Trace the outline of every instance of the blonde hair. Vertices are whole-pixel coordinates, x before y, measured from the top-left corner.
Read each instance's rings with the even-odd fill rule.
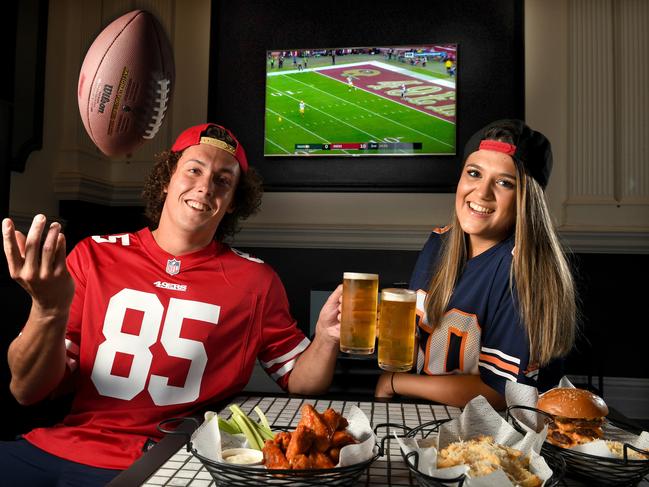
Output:
[[[511,276],[516,285],[521,317],[528,334],[531,358],[543,366],[553,358],[566,355],[574,344],[577,315],[576,292],[570,268],[553,225],[542,189],[537,181],[517,169],[520,174],[517,189],[517,208],[514,256],[512,262]]]
[[[554,359],[566,355],[572,348],[575,338],[577,311],[574,281],[567,261],[552,223],[541,186],[517,164],[515,244],[510,274],[510,285],[512,289],[515,281],[520,317],[528,336],[531,363],[537,363],[542,366]],[[449,231],[444,236],[443,246],[436,272],[431,279],[426,300],[426,310],[429,324],[433,329],[439,324],[445,313],[456,285],[463,271],[468,258],[466,238],[454,210]]]

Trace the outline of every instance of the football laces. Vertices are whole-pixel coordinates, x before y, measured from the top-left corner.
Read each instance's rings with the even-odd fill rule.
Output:
[[[156,80],[155,96],[153,102],[151,119],[148,124],[148,128],[145,131],[142,137],[145,139],[153,139],[162,125],[170,96],[170,89],[171,81],[168,79]]]

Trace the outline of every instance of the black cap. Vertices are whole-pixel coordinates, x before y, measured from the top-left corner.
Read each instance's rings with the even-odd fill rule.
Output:
[[[486,140],[485,136],[490,129],[502,129],[512,134],[515,151],[511,155],[515,162],[520,166],[545,189],[549,179],[553,162],[551,145],[548,139],[541,133],[532,129],[521,120],[513,119],[503,119],[491,123],[476,132],[465,145],[464,156],[464,162],[472,152],[479,150],[481,141]]]

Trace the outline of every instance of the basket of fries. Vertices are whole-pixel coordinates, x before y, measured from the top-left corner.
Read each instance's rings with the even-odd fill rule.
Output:
[[[422,472],[419,467],[420,457],[418,451],[411,451],[407,453],[402,448],[401,452],[403,459],[411,473],[413,474],[421,486],[430,487],[447,487],[452,486],[463,487],[468,475],[464,473],[456,476],[451,475],[447,478],[435,477]],[[406,434],[407,437],[414,438],[418,438],[423,445],[431,444],[434,437],[438,434],[440,425],[449,420],[428,422],[409,430]],[[552,476],[542,484],[546,487],[553,487],[558,485],[563,478],[565,471],[565,461],[561,458],[551,460],[546,458],[546,462],[552,471]]]
[[[551,463],[539,454],[543,437],[534,432],[520,434],[498,414],[481,395],[468,403],[460,417],[452,420],[432,421],[413,428],[397,425],[405,431],[404,435],[395,436],[400,445],[403,461],[420,485],[428,487],[469,486],[476,484],[483,486],[514,486],[537,487],[558,485],[563,477],[565,466],[563,458]]]

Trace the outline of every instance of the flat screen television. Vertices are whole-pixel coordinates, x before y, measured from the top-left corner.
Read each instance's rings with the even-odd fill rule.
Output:
[[[266,71],[264,157],[291,156],[387,156],[454,155],[456,151],[456,102],[457,44],[428,44],[393,46],[332,48],[308,48],[288,50],[274,49],[266,51]]]

